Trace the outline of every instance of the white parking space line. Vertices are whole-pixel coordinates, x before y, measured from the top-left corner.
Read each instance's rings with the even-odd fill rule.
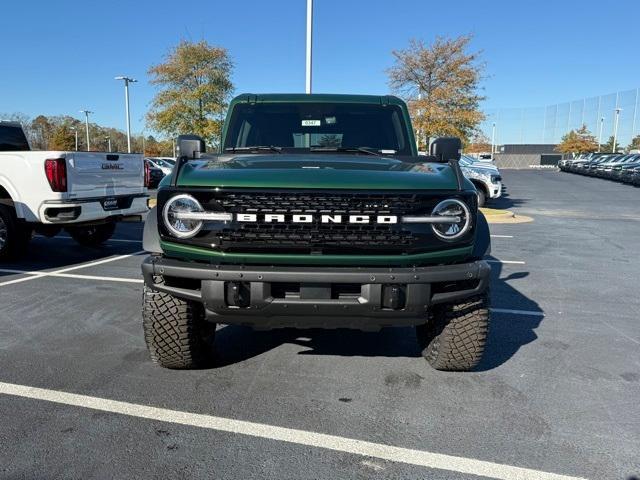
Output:
[[[503,480],[586,480],[580,477],[569,476],[475,459],[392,446],[344,437],[208,415],[185,412],[78,394],[0,382],[0,393],[13,396],[38,400],[164,422],[201,428],[308,446],[384,460],[459,473],[470,474]]]
[[[505,313],[518,315],[533,316],[545,316],[544,312],[538,311],[519,310],[513,309],[490,308],[491,311],[497,313]]]
[[[7,273],[26,274],[30,275],[29,276],[17,279],[10,280],[2,282],[0,282],[0,287],[3,286],[20,283],[32,280],[44,276],[44,275],[37,272],[30,272],[15,270],[0,269],[0,272]]]
[[[55,273],[50,275],[44,275],[46,276],[67,278],[82,279],[91,280],[106,281],[128,283],[142,283],[145,281],[143,279],[125,278],[120,277],[98,276],[93,275],[73,274],[59,273]]]
[[[111,257],[104,259],[86,263],[54,271],[48,273],[62,273],[84,268],[85,268],[115,261],[146,253],[144,250],[130,254],[122,255]]]
[[[498,260],[497,259],[495,260],[487,260],[488,263],[501,264],[513,264],[524,265],[527,263],[523,261]]]
[[[28,275],[31,277],[22,278],[0,283],[0,286],[7,284],[18,283],[40,277],[51,277],[68,278],[107,281],[130,283],[143,283],[143,279],[139,279],[118,277],[101,276],[77,274],[50,272],[28,271],[8,269],[0,269],[0,273],[11,273]]]
[[[83,278],[90,280],[98,280],[131,283],[142,283],[143,279],[136,279],[115,277],[111,277],[84,275],[68,274],[67,272],[120,260],[145,253],[147,253],[143,250],[130,254],[115,256],[100,260],[85,263],[53,271],[30,271],[14,269],[4,269],[0,268],[0,272],[5,273],[23,274],[28,275],[28,277],[0,282],[0,287],[2,286],[34,280],[38,278],[47,277]]]
[[[496,235],[492,234],[491,237],[492,238],[515,238],[511,235]]]

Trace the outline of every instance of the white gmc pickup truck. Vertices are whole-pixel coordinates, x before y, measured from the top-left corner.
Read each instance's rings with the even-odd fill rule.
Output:
[[[109,239],[114,231],[116,222],[140,220],[147,211],[147,185],[148,171],[140,154],[64,151],[32,151],[20,123],[0,121],[0,259],[24,251],[34,232],[48,236],[54,236],[64,229],[79,243],[88,246],[97,246]]]

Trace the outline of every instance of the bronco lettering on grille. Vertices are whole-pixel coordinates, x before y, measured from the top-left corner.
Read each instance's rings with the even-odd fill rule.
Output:
[[[242,213],[236,215],[237,222],[254,222],[277,223],[308,223],[319,222],[325,224],[333,223],[366,224],[372,223],[379,224],[394,224],[398,223],[398,217],[394,215],[351,215],[329,214],[318,215],[308,214],[262,214],[264,215]]]

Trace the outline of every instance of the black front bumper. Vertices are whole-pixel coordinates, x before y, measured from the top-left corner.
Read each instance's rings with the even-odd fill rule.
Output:
[[[461,264],[407,268],[395,268],[247,266],[213,265],[185,262],[154,255],[147,258],[141,265],[145,283],[152,290],[165,292],[177,297],[203,303],[208,319],[219,323],[249,325],[256,328],[295,327],[303,328],[316,327],[333,328],[344,327],[374,330],[387,326],[417,325],[424,322],[431,305],[456,302],[485,292],[489,282],[490,268],[486,261],[477,261]]]

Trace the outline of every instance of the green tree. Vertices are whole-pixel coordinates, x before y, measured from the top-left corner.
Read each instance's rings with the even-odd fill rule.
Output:
[[[479,107],[480,102],[486,98],[479,93],[485,65],[480,58],[481,52],[468,52],[472,35],[464,35],[456,38],[437,37],[431,45],[426,45],[423,41],[412,39],[406,49],[392,51],[396,63],[387,72],[391,89],[408,102],[414,125],[419,133],[419,146],[423,147],[428,137],[445,135],[458,136],[466,143],[478,132],[478,127],[484,116]]]
[[[586,125],[582,125],[579,129],[571,131],[563,136],[560,144],[554,149],[557,151],[564,154],[571,153],[590,153],[598,151],[598,144],[596,139],[587,128]]]
[[[607,142],[601,145],[600,147],[600,151],[603,152],[613,153],[614,151],[613,145],[614,141],[614,137],[610,136]],[[617,141],[616,144],[616,150],[620,149],[619,143]]]
[[[464,153],[482,153],[491,152],[492,147],[490,141],[486,136],[481,133],[477,133],[470,141],[469,144],[465,146]]]
[[[634,150],[640,150],[640,134],[632,138],[631,142],[627,147],[627,151]]]
[[[49,148],[52,150],[59,150],[70,151],[75,149],[75,136],[73,132],[68,125],[59,125],[54,128],[51,138],[49,142]]]
[[[148,72],[151,77],[151,83],[158,86],[159,90],[152,102],[151,109],[147,116],[149,126],[156,131],[172,136],[181,133],[196,133],[213,145],[218,143],[223,119],[233,87],[230,77],[234,65],[226,49],[210,45],[205,40],[198,42],[183,41],[169,53],[164,63],[152,66]]]
[[[46,150],[48,147],[49,141],[55,127],[51,123],[47,117],[43,115],[38,115],[31,123],[30,127],[32,134],[32,143],[31,148],[39,150]]]

